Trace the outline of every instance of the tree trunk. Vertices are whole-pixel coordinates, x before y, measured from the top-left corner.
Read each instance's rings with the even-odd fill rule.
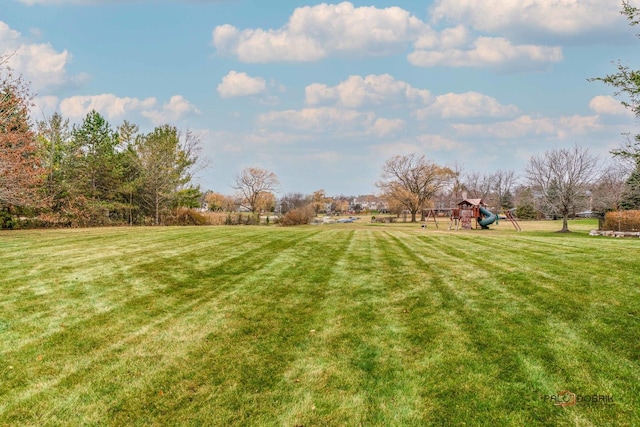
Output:
[[[562,230],[561,228],[560,232],[569,232],[568,225],[568,212],[563,212],[563,221]]]
[[[157,194],[156,193],[155,202],[155,225],[159,225],[159,198]]]
[[[413,210],[411,212],[411,222],[414,223],[416,222],[416,217],[417,211]]]

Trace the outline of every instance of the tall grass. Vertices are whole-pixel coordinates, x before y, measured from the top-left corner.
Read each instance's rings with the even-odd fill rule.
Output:
[[[299,228],[231,227],[132,228],[35,231],[0,233],[0,425],[179,425],[262,426],[367,425],[394,426],[453,425],[639,425],[640,367],[640,266],[637,240],[588,237],[589,222],[573,223],[576,234],[560,235],[547,231],[514,232],[505,224],[487,231],[451,232],[413,225],[347,224]],[[556,406],[550,397],[564,390],[583,396],[607,396],[607,402],[581,402],[569,407]]]

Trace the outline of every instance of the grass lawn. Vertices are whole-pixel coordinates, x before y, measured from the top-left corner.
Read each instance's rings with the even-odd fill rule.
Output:
[[[523,223],[524,232],[515,232],[506,220],[488,230],[446,231],[446,222],[424,229],[414,224],[337,224],[291,228],[255,226],[16,231],[0,233],[0,426],[152,425],[287,426],[426,426],[430,425],[507,426],[639,426],[640,418],[640,239],[618,239],[587,236],[596,223],[589,220],[569,223],[574,233],[558,235],[559,222]],[[556,406],[551,398],[566,390],[578,395],[575,406]]]

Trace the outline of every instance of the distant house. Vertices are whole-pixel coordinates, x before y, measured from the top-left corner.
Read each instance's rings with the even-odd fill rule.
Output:
[[[388,204],[381,198],[377,196],[373,195],[360,195],[350,200],[349,207],[351,211],[355,210],[356,206],[359,206],[361,210],[375,210],[380,211],[388,209]]]

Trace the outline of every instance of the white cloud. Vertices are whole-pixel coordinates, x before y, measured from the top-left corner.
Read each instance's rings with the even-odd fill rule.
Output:
[[[7,65],[24,76],[26,80],[31,82],[32,86],[35,90],[42,90],[51,86],[61,85],[76,80],[82,80],[87,77],[83,75],[72,77],[67,75],[66,67],[71,59],[71,54],[65,50],[61,52],[57,51],[48,43],[29,43],[19,32],[12,29],[5,23],[0,20],[0,56],[8,57]]]
[[[429,28],[424,31],[414,43],[414,48],[427,50],[432,49],[445,50],[455,48],[466,44],[470,42],[473,37],[466,27],[462,25],[455,26],[457,27],[446,28],[439,33],[434,30]]]
[[[633,112],[623,106],[620,101],[610,96],[596,96],[589,102],[589,106],[591,110],[598,114],[607,115],[616,115],[632,117],[634,116]]]
[[[275,131],[277,132],[271,132],[264,130],[262,130],[255,133],[245,134],[242,137],[245,142],[253,146],[258,145],[262,145],[268,147],[275,145],[291,144],[292,143],[306,138],[298,135],[294,135],[283,132]]]
[[[55,96],[37,96],[33,99],[34,105],[31,111],[33,118],[37,120],[41,120],[45,117],[49,116],[55,112],[58,107],[59,99]]]
[[[378,118],[373,125],[372,131],[376,135],[381,137],[389,135],[401,130],[405,128],[406,124],[405,120],[399,119],[392,119]]]
[[[487,124],[455,124],[451,126],[458,131],[458,135],[478,137],[508,139],[534,137],[555,137],[563,139],[573,136],[584,135],[602,128],[597,116],[565,116],[557,118],[534,118],[528,115],[523,115],[513,120]]]
[[[227,98],[244,96],[255,95],[259,94],[265,91],[266,87],[266,82],[263,78],[257,77],[250,77],[248,74],[231,71],[222,78],[222,82],[217,87],[217,91],[222,98]]]
[[[308,105],[316,105],[328,102],[337,102],[344,107],[355,108],[367,105],[384,105],[411,102],[418,102],[422,104],[429,100],[431,93],[427,90],[417,89],[405,82],[397,80],[387,73],[380,75],[369,75],[365,77],[354,75],[336,86],[332,87],[317,83],[307,86],[305,90],[305,100]]]
[[[426,134],[418,135],[417,139],[423,149],[427,151],[449,151],[459,149],[462,145],[456,141],[440,135]]]
[[[441,135],[433,134],[421,134],[416,136],[399,140],[389,143],[372,145],[371,150],[378,155],[386,158],[397,155],[402,155],[414,153],[453,152],[464,149],[464,145],[456,141]]]
[[[103,3],[117,3],[115,2],[125,3],[149,1],[150,0],[17,0],[22,3],[30,6],[37,5],[59,5],[66,4],[87,5],[91,5]],[[194,0],[203,3],[209,2],[211,3],[224,1],[226,0]],[[184,0],[173,0],[179,2]]]
[[[408,61],[413,65],[421,67],[447,66],[456,67],[478,67],[513,68],[525,70],[537,69],[551,62],[557,62],[563,59],[561,47],[529,45],[513,45],[509,40],[499,37],[479,37],[469,46],[465,49],[424,50],[420,49],[408,54]],[[424,40],[419,45],[427,45]]]
[[[330,107],[322,107],[320,108],[307,108],[300,110],[295,110],[277,111],[261,114],[258,118],[258,124],[262,126],[283,126],[291,129],[322,133],[342,131],[343,132],[361,132],[362,129],[369,129],[375,122],[375,114],[358,112],[353,110],[347,110]]]
[[[365,7],[355,7],[350,1],[337,4],[323,4],[296,8],[290,17],[287,24],[279,29],[250,29],[240,30],[229,24],[216,27],[213,31],[213,44],[219,53],[237,56],[240,61],[253,63],[277,61],[315,61],[336,53],[354,55],[372,56],[386,55],[393,52],[400,52],[424,30],[425,24],[407,11],[398,7],[390,7],[382,9],[373,6]]]
[[[3,45],[14,45],[18,43],[22,35],[17,31],[12,29],[4,22],[0,21],[0,41],[2,41]]]
[[[459,94],[453,93],[437,96],[432,104],[424,108],[418,109],[414,114],[418,120],[423,120],[431,116],[438,116],[446,119],[455,118],[484,117],[507,117],[516,115],[519,111],[517,107],[513,105],[501,105],[495,98],[476,92],[468,92]]]
[[[616,24],[622,21],[619,13],[621,2],[606,0],[529,0],[525,1],[503,0],[436,0],[431,11],[433,21],[459,22],[467,24],[477,30],[510,34],[522,34],[527,33],[531,36],[567,35],[571,36],[590,34],[604,30],[616,30]]]
[[[195,114],[200,114],[200,111],[192,104],[181,95],[175,95],[171,97],[169,102],[164,104],[161,109],[145,109],[142,113],[143,116],[151,120],[154,125],[159,125],[174,122],[188,115]]]
[[[90,111],[95,110],[110,120],[122,118],[130,114],[138,113],[147,118],[155,125],[176,121],[189,114],[196,114],[200,112],[183,97],[179,95],[171,97],[170,101],[158,109],[157,104],[157,99],[152,97],[144,99],[121,97],[111,94],[102,94],[90,96],[75,96],[63,99],[59,106],[61,114],[72,119],[80,119],[86,116]]]
[[[396,141],[392,143],[379,144],[373,145],[370,148],[373,153],[382,158],[388,158],[397,155],[404,155],[419,152],[421,151],[421,147],[413,141],[402,140],[404,141]]]
[[[109,119],[121,118],[133,111],[138,111],[147,108],[152,108],[156,103],[156,98],[148,98],[144,100],[127,97],[121,98],[111,94],[100,94],[102,95],[84,96],[75,96],[63,99],[60,103],[60,111],[62,115],[74,119],[82,118],[91,111],[95,110]]]
[[[372,7],[355,7],[352,3],[344,2],[337,4],[323,4],[296,8],[286,25],[278,29],[240,29],[228,24],[216,27],[213,31],[213,43],[219,54],[237,56],[241,62],[259,63],[277,61],[317,61],[332,55],[379,56],[403,52],[411,43],[416,50],[406,58],[413,65],[423,67],[443,66],[458,67],[489,67],[526,70],[539,69],[548,63],[563,60],[561,47],[530,44],[515,44],[503,37],[474,36],[466,25],[457,25],[437,32],[427,24],[399,7],[380,8]],[[323,88],[312,88],[318,91]]]

